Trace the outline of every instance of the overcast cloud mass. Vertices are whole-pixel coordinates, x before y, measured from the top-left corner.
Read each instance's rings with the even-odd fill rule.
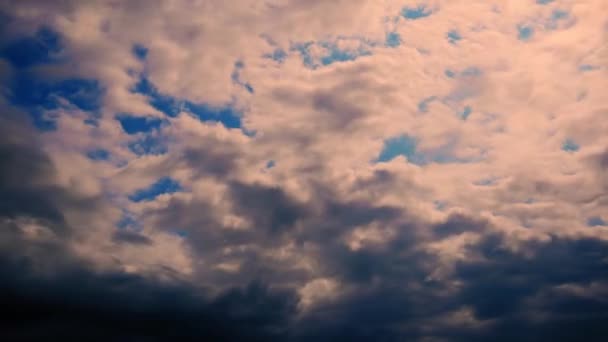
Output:
[[[604,0],[238,0],[138,0],[120,1],[0,0],[0,301],[6,318],[0,322],[2,341],[166,341],[608,341],[608,2]]]

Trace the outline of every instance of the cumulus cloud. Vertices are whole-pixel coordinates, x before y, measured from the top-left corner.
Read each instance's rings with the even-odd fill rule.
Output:
[[[603,0],[517,1],[491,4],[486,1],[186,1],[31,1],[0,2],[0,264],[2,305],[20,308],[1,327],[8,337],[19,341],[52,338],[322,341],[488,341],[602,340],[606,334],[608,275],[608,133],[606,89],[608,85],[608,7]]]

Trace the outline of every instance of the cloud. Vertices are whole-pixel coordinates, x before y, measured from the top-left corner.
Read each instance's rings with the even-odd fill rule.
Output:
[[[217,339],[279,340],[285,337],[284,320],[294,309],[295,301],[293,295],[287,292],[273,291],[260,284],[251,284],[242,289],[227,290],[211,300],[188,285],[154,283],[135,275],[116,273],[94,273],[80,265],[76,265],[53,275],[44,277],[30,273],[28,266],[4,262],[1,270],[4,275],[10,275],[10,282],[2,284],[2,304],[17,308],[2,326],[6,336],[12,339],[37,340],[49,335],[62,339],[82,338],[105,339],[146,339],[152,337],[156,339],[169,339],[173,338],[190,339],[208,338]],[[31,322],[29,327],[37,329],[22,329],[22,322]],[[21,276],[15,277],[17,268]],[[150,319],[158,323],[149,325]],[[239,329],[230,329],[239,325]]]
[[[57,338],[303,341],[399,341],[576,340],[583,331],[588,341],[601,341],[606,334],[606,225],[608,149],[606,114],[606,6],[603,1],[538,1],[490,4],[484,1],[350,1],[248,0],[237,3],[217,1],[132,1],[128,2],[26,1],[0,6],[0,224],[1,304],[19,308],[2,327],[9,339]]]

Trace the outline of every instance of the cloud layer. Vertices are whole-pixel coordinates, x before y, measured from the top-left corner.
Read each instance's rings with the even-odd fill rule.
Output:
[[[321,341],[600,341],[608,335],[608,121],[608,44],[608,5],[602,0],[510,1],[256,1],[0,1],[0,262],[2,304],[17,308],[1,329],[10,340],[54,339]]]

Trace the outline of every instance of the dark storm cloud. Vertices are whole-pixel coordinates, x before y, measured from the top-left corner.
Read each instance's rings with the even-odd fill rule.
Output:
[[[93,273],[83,265],[74,265],[50,276],[40,276],[29,270],[27,262],[8,263],[4,257],[0,265],[0,273],[5,280],[0,286],[1,290],[0,301],[4,308],[12,308],[0,325],[3,336],[9,340],[19,341],[42,340],[51,337],[55,340],[71,340],[76,339],[126,341],[192,340],[203,341],[233,340],[262,341],[285,340],[287,320],[294,311],[296,300],[292,293],[271,290],[259,283],[252,283],[241,288],[228,289],[212,299],[202,295],[203,291],[188,284],[165,284],[152,281],[138,276],[121,273]]]
[[[530,243],[524,247],[535,253],[532,257],[510,251],[503,245],[506,237],[488,234],[481,244],[469,247],[484,258],[483,262],[464,261],[459,263],[454,279],[462,283],[455,292],[447,283],[427,280],[431,256],[395,248],[384,252],[372,251],[355,252],[343,250],[344,257],[339,263],[342,268],[351,270],[356,277],[347,282],[352,289],[338,301],[319,305],[301,321],[295,340],[302,341],[330,341],[335,340],[364,341],[368,340],[393,341],[432,339],[451,341],[575,341],[583,339],[591,341],[603,341],[607,333],[608,301],[601,299],[600,294],[608,291],[608,267],[605,261],[608,255],[608,243],[593,239],[556,239],[543,243]],[[437,324],[432,321],[463,308],[472,308],[474,317],[480,324],[476,326],[456,321]],[[580,293],[564,291],[563,286],[581,286]],[[596,293],[588,289],[593,285]]]
[[[584,296],[587,287],[593,285],[596,291],[608,292],[608,243],[592,238],[554,238],[549,241],[524,243],[521,251],[516,252],[507,248],[508,237],[492,232],[487,222],[462,215],[452,215],[443,223],[430,228],[442,237],[469,231],[483,236],[481,242],[470,246],[468,251],[476,257],[458,262],[454,275],[444,281],[430,280],[428,276],[438,263],[435,257],[417,248],[426,238],[407,233],[414,227],[404,225],[393,242],[378,248],[365,248],[355,251],[327,242],[324,248],[327,274],[340,279],[350,290],[337,301],[321,304],[302,320],[297,340],[372,340],[396,341],[432,338],[449,341],[547,341],[577,341],[584,330],[586,340],[602,341],[607,332],[608,302],[593,295]],[[478,327],[455,322],[438,324],[432,321],[463,308],[471,308]],[[562,286],[581,286],[581,293],[558,291]],[[461,284],[452,288],[451,281],[456,281]]]
[[[464,285],[457,298],[458,302],[473,308],[476,318],[482,320],[492,320],[493,324],[474,340],[485,340],[510,341],[514,340],[531,341],[574,341],[583,338],[592,341],[602,341],[608,333],[608,303],[602,300],[557,290],[564,286],[579,286],[585,288],[593,284],[608,291],[608,242],[590,238],[562,238],[554,237],[548,242],[528,242],[522,247],[526,252],[516,253],[506,248],[504,236],[488,234],[478,245],[471,246],[472,251],[483,258],[479,261],[462,262],[457,268],[456,278],[463,281]]]
[[[482,261],[465,263],[458,267],[457,276],[467,283],[462,295],[465,301],[472,304],[479,318],[488,318],[507,317],[513,313],[523,309],[524,300],[540,291],[564,284],[576,284],[583,285],[595,282],[608,282],[608,265],[606,261],[608,254],[608,243],[600,240],[587,238],[577,239],[554,238],[548,242],[530,242],[523,246],[534,256],[526,258],[525,253],[515,253],[503,246],[503,237],[489,234],[482,242],[471,248],[482,257]]]

